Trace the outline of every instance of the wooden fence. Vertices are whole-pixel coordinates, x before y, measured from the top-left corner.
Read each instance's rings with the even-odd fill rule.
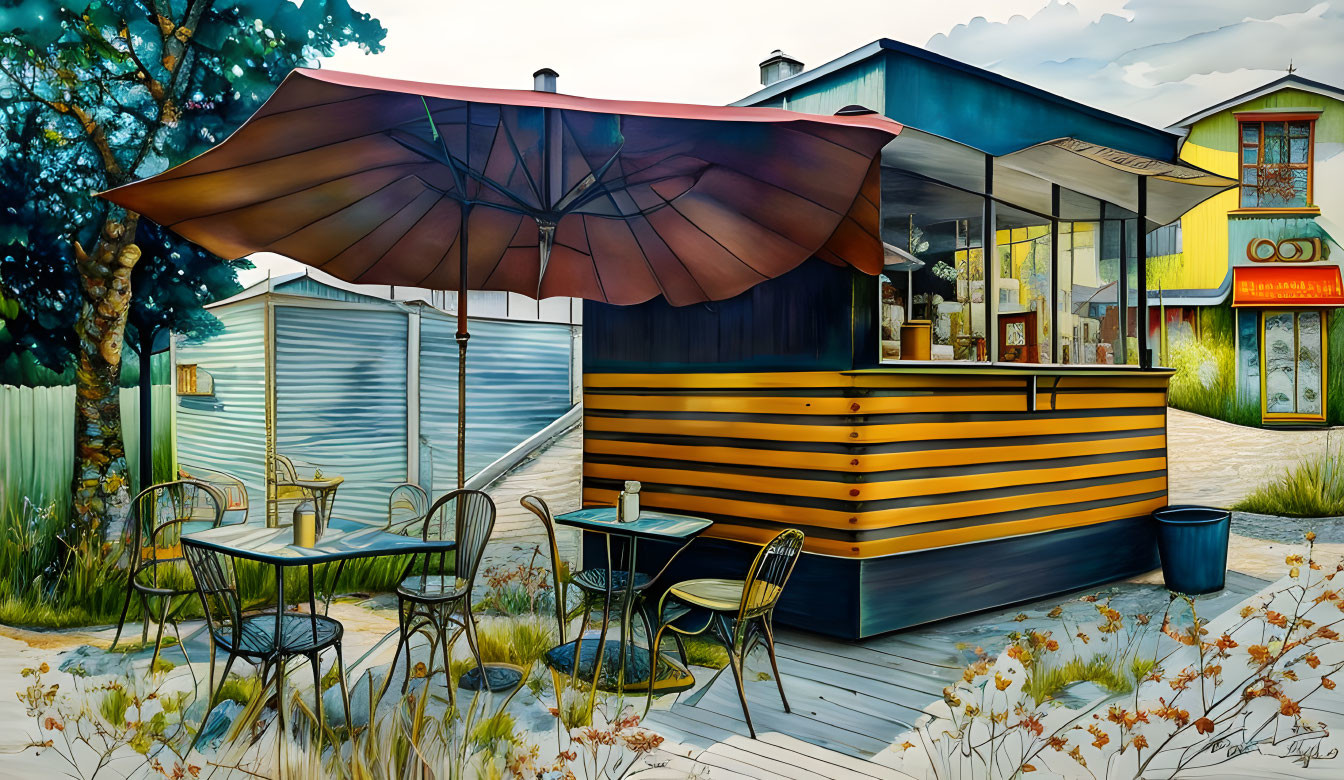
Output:
[[[54,503],[62,514],[68,509],[73,468],[75,386],[27,387],[0,385],[0,511],[9,511],[21,504],[25,497],[44,505]],[[138,485],[139,419],[138,388],[122,388],[121,393],[123,432],[132,486]],[[169,385],[154,385],[153,392],[154,438],[160,449],[171,462],[173,454],[172,394]]]

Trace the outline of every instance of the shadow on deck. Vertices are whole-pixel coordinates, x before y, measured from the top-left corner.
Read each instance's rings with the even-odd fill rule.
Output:
[[[682,694],[672,706],[649,712],[648,724],[672,741],[702,751],[693,758],[698,765],[714,768],[713,777],[736,776],[763,778],[860,777],[889,778],[901,775],[869,760],[914,724],[926,706],[942,697],[942,689],[957,680],[979,646],[992,655],[1002,650],[1011,631],[1059,629],[1058,621],[1045,615],[1057,605],[1084,616],[1095,606],[1077,601],[1081,595],[1110,592],[1115,608],[1127,616],[1141,611],[1159,615],[1169,602],[1168,591],[1157,585],[1124,582],[1047,598],[1007,608],[955,618],[862,641],[848,642],[781,627],[777,632],[777,654],[792,713],[784,713],[774,681],[763,673],[770,669],[763,650],[753,652],[748,664],[746,691],[759,739],[750,740],[731,674],[696,668],[697,688]],[[1196,599],[1201,617],[1214,617],[1263,588],[1266,581],[1229,571],[1224,591]]]

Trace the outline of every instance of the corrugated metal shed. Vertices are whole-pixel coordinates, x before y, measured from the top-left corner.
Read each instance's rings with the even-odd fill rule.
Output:
[[[222,332],[204,341],[195,343],[175,336],[174,358],[177,365],[196,364],[214,378],[214,394],[207,396],[176,396],[178,462],[185,467],[195,466],[232,473],[243,481],[251,498],[249,519],[259,522],[264,516],[266,432],[265,409],[265,305],[261,298],[212,311],[224,326]]]
[[[571,326],[482,320],[472,322],[468,354],[467,399],[467,474],[476,473],[571,408],[571,355],[573,339]],[[420,347],[420,474],[431,475],[435,493],[451,489],[456,483],[457,346],[455,340],[455,320],[439,313],[427,311],[421,320]]]
[[[177,395],[179,461],[184,465],[228,472],[242,479],[248,491],[251,522],[265,522],[268,359],[272,359],[273,441],[276,453],[290,457],[304,475],[319,467],[324,474],[344,477],[333,510],[337,517],[372,523],[385,520],[387,494],[400,481],[418,481],[436,495],[455,487],[457,345],[455,317],[420,302],[408,302],[331,286],[303,274],[259,285],[210,308],[224,326],[223,331],[198,345],[176,340],[175,363],[196,365],[215,379],[213,395]],[[536,321],[538,306],[518,321],[472,318],[468,370],[468,476],[488,465],[568,411],[577,399],[575,363],[577,326]]]
[[[407,348],[408,314],[397,311],[276,305],[275,312],[276,452],[290,457],[302,471],[317,467],[325,474],[341,475],[347,481],[339,488],[333,512],[340,516],[373,522],[386,516],[387,496],[394,486],[407,480]]]

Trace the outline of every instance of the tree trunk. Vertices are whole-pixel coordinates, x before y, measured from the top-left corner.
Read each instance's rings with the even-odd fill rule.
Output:
[[[119,533],[129,512],[129,484],[120,413],[119,384],[123,340],[131,296],[130,274],[141,253],[134,240],[139,215],[129,212],[118,219],[108,216],[91,254],[75,245],[84,303],[75,327],[78,340],[75,411],[75,455],[72,510],[64,541],[71,548]]]
[[[156,482],[153,470],[154,434],[153,425],[152,372],[151,368],[155,331],[147,326],[140,328],[139,356],[140,360],[139,393],[139,470],[138,490],[142,490]]]

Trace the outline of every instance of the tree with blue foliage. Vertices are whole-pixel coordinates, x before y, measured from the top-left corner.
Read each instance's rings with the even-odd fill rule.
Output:
[[[36,235],[24,244],[28,267],[72,265],[78,296],[72,343],[76,388],[75,465],[71,519],[63,539],[71,547],[123,522],[130,502],[117,389],[129,317],[151,329],[171,320],[169,309],[186,311],[209,297],[188,265],[220,262],[161,231],[148,236],[138,217],[96,198],[97,193],[167,169],[213,146],[251,114],[294,67],[311,66],[340,46],[353,44],[371,52],[380,50],[385,31],[373,17],[353,10],[345,0],[0,0],[0,86],[8,155],[18,151],[9,139],[20,138],[32,167],[27,174],[33,186],[27,200],[43,225],[56,225],[55,235]],[[202,282],[206,287],[232,279],[232,266]],[[28,133],[12,132],[15,122],[30,122]],[[147,283],[159,295],[140,295]]]

